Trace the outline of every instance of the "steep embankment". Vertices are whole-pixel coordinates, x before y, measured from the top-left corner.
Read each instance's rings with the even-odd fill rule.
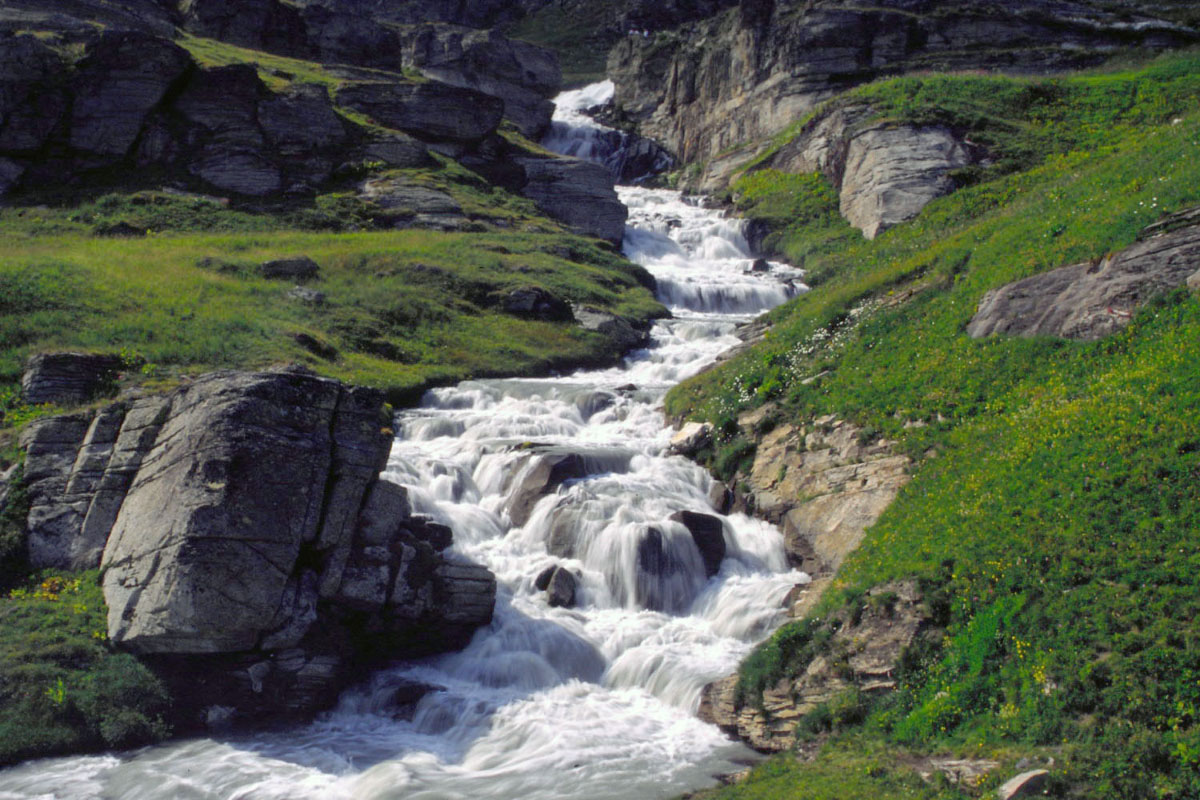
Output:
[[[997,69],[1036,74],[1098,64],[1122,47],[1163,48],[1194,41],[1195,34],[1176,20],[1196,21],[1187,4],[1161,4],[1157,7],[1116,8],[1103,2],[938,3],[925,0],[896,0],[871,4],[832,2],[766,2],[747,2],[700,23],[643,36],[626,36],[611,50],[607,74],[616,83],[615,114],[642,134],[662,143],[690,167],[689,184],[709,193],[722,188],[732,171],[756,155],[766,139],[846,89],[885,75],[922,71]]]
[[[1190,797],[1196,793],[1195,661],[1197,492],[1200,310],[1194,291],[1200,266],[1194,212],[1168,217],[1198,205],[1197,56],[1177,54],[1138,68],[1046,81],[977,76],[904,78],[861,88],[845,102],[873,107],[895,125],[938,122],[989,146],[990,161],[957,179],[972,182],[873,240],[865,240],[837,214],[838,196],[824,177],[759,169],[734,186],[743,208],[761,220],[771,243],[809,268],[814,290],[772,313],[766,337],[730,361],[672,392],[668,412],[713,423],[713,443],[705,455],[747,502],[778,501],[778,488],[797,482],[783,469],[833,445],[852,463],[874,446],[913,459],[911,480],[844,561],[821,599],[800,602],[805,620],[786,626],[743,665],[738,679],[710,694],[713,718],[766,746],[818,757],[777,759],[714,797],[980,797],[1017,772],[1046,766],[1051,794],[1084,797]],[[785,513],[831,501],[820,492],[786,498]],[[855,426],[860,453],[836,438],[839,419]],[[796,524],[795,544],[821,542],[821,531]],[[793,450],[783,457],[771,437],[785,427]],[[807,135],[801,125],[775,143],[778,151]],[[906,633],[889,654],[879,636]]]

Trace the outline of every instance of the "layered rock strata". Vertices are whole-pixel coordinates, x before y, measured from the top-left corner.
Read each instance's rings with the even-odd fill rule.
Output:
[[[744,2],[717,17],[673,31],[623,38],[610,53],[607,72],[616,85],[616,110],[642,134],[663,143],[686,164],[721,160],[744,164],[758,152],[749,144],[764,140],[811,112],[818,104],[852,86],[881,76],[916,70],[991,69],[1035,73],[1094,65],[1121,47],[1162,48],[1196,41],[1196,32],[1143,14],[1117,15],[1081,3],[1034,0],[997,4],[979,0],[952,4],[921,0],[891,0],[860,7],[833,1],[767,2]]]

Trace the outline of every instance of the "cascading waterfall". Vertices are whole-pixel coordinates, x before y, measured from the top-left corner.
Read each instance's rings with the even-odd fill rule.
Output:
[[[768,274],[754,273],[739,224],[663,190],[624,188],[619,193],[631,212],[624,252],[653,273],[673,317],[654,326],[651,345],[630,355],[622,367],[550,379],[473,381],[429,392],[420,408],[401,413],[386,479],[408,486],[414,509],[453,526],[456,550],[492,569],[500,583],[494,619],[462,652],[392,667],[344,694],[336,708],[306,726],[249,735],[186,740],[123,754],[43,760],[0,773],[0,798],[215,798],[245,800],[313,798],[589,798],[668,797],[705,785],[752,754],[694,717],[703,685],[732,671],[751,646],[782,621],[781,598],[807,575],[787,569],[778,530],[741,514],[719,518],[726,556],[713,576],[688,529],[670,517],[683,510],[712,514],[707,501],[712,479],[696,465],[666,453],[671,433],[657,407],[669,386],[696,373],[734,343],[737,324],[794,294],[798,273],[776,263]],[[540,572],[556,564],[577,577],[575,608],[552,607],[533,583]],[[565,460],[572,468],[559,485],[535,492],[547,464]]]

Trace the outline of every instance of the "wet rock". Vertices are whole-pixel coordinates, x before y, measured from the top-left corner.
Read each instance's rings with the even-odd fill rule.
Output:
[[[137,138],[150,111],[162,100],[168,89],[183,73],[192,60],[187,52],[170,41],[138,32],[114,31],[103,34],[78,67],[78,76],[73,82],[75,99],[71,112],[70,146],[81,151],[106,156],[120,157],[127,153]]]
[[[120,356],[113,355],[64,352],[35,354],[28,359],[21,381],[23,399],[30,404],[54,403],[61,405],[74,405],[88,401],[115,387],[116,375],[123,369],[124,363]]]
[[[278,259],[264,262],[258,266],[258,272],[262,277],[272,279],[304,280],[314,278],[318,276],[320,269],[318,264],[307,256],[297,256],[297,257]]]
[[[581,418],[585,422],[596,414],[613,406],[617,399],[615,394],[605,391],[595,391],[579,396],[574,403],[580,414]]]
[[[561,607],[570,608],[575,606],[577,586],[577,578],[568,570],[558,566],[554,571],[549,580],[546,588],[547,602],[552,607]]]
[[[757,274],[764,274],[770,272],[770,264],[764,259],[760,258],[754,260],[751,266],[750,271]]]
[[[635,561],[637,572],[633,599],[642,608],[670,613],[680,613],[688,607],[703,584],[705,568],[688,532],[680,534],[668,529],[650,525],[638,541]]]
[[[611,313],[588,306],[575,305],[572,310],[576,322],[585,330],[595,331],[610,339],[615,347],[622,351],[644,344],[648,335],[637,330],[626,320]]]
[[[967,326],[967,333],[976,338],[998,334],[1022,336],[1055,336],[1086,340],[1100,339],[1128,325],[1137,309],[1153,295],[1185,284],[1195,271],[1200,259],[1200,224],[1191,223],[1182,228],[1150,236],[1119,252],[1096,262],[1071,265],[1027,278],[990,291],[981,300],[978,311]]]
[[[567,480],[585,477],[588,471],[585,459],[577,453],[548,453],[531,456],[517,473],[510,488],[505,508],[514,527],[521,527],[528,521],[534,506],[544,496],[553,492]]]
[[[671,437],[670,446],[670,452],[681,455],[689,456],[693,455],[703,448],[711,444],[712,440],[712,425],[708,423],[687,422]]]
[[[426,543],[435,551],[443,551],[453,543],[453,532],[450,527],[433,521],[426,517],[419,515],[414,515],[407,521],[407,530],[416,540]]]
[[[720,481],[714,481],[710,489],[707,497],[710,505],[717,514],[725,514],[729,513],[733,503],[733,493],[726,484]]]
[[[1015,776],[997,789],[996,795],[999,800],[1015,800],[1015,798],[1030,797],[1040,794],[1049,776],[1049,772],[1045,770],[1033,770]]]
[[[616,196],[611,175],[602,165],[571,158],[523,158],[516,161],[524,172],[524,182],[520,191],[522,195],[534,201],[542,211],[578,231],[617,244],[621,243],[628,211]]]
[[[573,318],[570,304],[541,287],[522,287],[511,291],[503,299],[502,308],[506,313],[544,321],[565,321]]]
[[[726,552],[723,524],[719,518],[706,514],[685,510],[672,514],[670,519],[683,525],[691,535],[701,555],[707,576],[712,577],[718,573]]]
[[[381,83],[351,83],[337,92],[338,104],[366,114],[380,124],[432,141],[479,142],[494,131],[500,122],[504,109],[504,101],[477,91],[433,81],[419,84]]]

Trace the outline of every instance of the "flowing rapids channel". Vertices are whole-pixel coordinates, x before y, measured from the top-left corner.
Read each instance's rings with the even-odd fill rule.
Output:
[[[453,527],[457,551],[490,567],[499,583],[494,620],[460,653],[396,665],[344,694],[336,707],[308,725],[279,731],[177,741],[131,752],[38,761],[0,772],[0,798],[206,799],[210,800],[541,798],[664,798],[704,786],[752,754],[694,716],[704,684],[730,673],[752,645],[781,622],[781,597],[808,576],[788,569],[777,529],[743,515],[721,516],[727,553],[718,573],[709,579],[699,551],[683,525],[668,518],[680,509],[709,513],[710,478],[701,468],[665,452],[671,435],[658,408],[667,388],[701,369],[737,341],[735,325],[790,297],[797,274],[777,264],[768,275],[754,274],[739,224],[663,190],[624,188],[619,193],[631,212],[624,245],[627,256],[652,271],[673,317],[655,325],[650,346],[629,355],[623,367],[542,380],[483,380],[429,392],[420,408],[401,413],[386,478],[409,487],[414,508]],[[533,504],[523,525],[514,525],[508,510],[538,455],[576,453],[585,470]],[[533,582],[541,570],[556,563],[577,574],[576,608],[552,608]],[[395,714],[397,691],[415,684],[437,687],[418,701],[410,714]]]

